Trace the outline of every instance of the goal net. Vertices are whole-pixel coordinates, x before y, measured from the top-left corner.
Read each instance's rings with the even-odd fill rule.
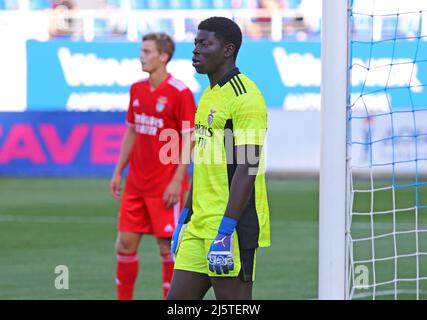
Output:
[[[352,299],[427,299],[427,74],[427,0],[354,0],[349,2],[349,35],[347,137],[347,187],[346,248],[346,297]]]

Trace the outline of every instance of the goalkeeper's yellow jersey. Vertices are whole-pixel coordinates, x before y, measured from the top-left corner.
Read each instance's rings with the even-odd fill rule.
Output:
[[[244,145],[263,145],[267,126],[267,111],[265,101],[257,86],[236,68],[228,73],[216,86],[206,88],[200,100],[195,117],[195,135],[193,189],[192,209],[193,213],[187,229],[193,236],[205,239],[214,239],[217,234],[220,222],[225,212],[229,198],[229,190],[237,162],[231,153],[233,146]],[[264,157],[261,156],[259,168],[253,173],[256,174],[254,189],[247,206],[240,219],[236,228],[241,249],[246,249],[270,246],[270,229],[269,212],[265,179]]]

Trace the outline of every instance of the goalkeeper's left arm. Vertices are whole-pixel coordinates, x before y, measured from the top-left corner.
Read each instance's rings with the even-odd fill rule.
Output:
[[[238,162],[230,187],[228,203],[216,237],[213,241],[208,253],[209,267],[211,271],[215,271],[218,274],[227,273],[234,268],[234,258],[232,252],[232,243],[231,239],[234,231],[243,212],[247,205],[253,190],[257,169],[258,169],[261,146],[257,145],[238,145],[234,150],[237,156]],[[239,161],[244,158],[246,161]]]

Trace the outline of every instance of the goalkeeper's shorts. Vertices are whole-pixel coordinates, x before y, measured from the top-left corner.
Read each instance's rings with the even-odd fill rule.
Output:
[[[175,260],[174,269],[195,272],[205,274],[211,277],[238,277],[241,271],[243,281],[248,282],[255,280],[256,252],[256,249],[250,249],[240,250],[238,244],[237,233],[235,232],[233,237],[234,258],[234,269],[227,274],[218,275],[217,273],[210,271],[207,258],[208,252],[212,243],[213,239],[204,239],[196,237],[186,230],[179,245]]]

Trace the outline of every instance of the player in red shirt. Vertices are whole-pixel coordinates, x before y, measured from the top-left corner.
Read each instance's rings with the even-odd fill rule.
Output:
[[[194,126],[195,103],[191,91],[180,81],[169,75],[165,67],[171,59],[175,46],[173,40],[165,33],[152,33],[144,36],[140,56],[143,71],[149,72],[149,78],[133,84],[130,89],[130,101],[127,117],[127,129],[123,140],[118,162],[110,182],[110,190],[113,196],[121,200],[118,223],[118,235],[116,243],[117,265],[116,281],[118,299],[132,299],[139,266],[137,251],[143,234],[153,234],[157,239],[162,261],[163,295],[167,296],[173,272],[173,262],[170,256],[170,242],[188,187],[187,167],[190,161],[191,136]],[[128,163],[130,164],[123,195],[120,195],[120,186],[122,178],[122,172]]]

